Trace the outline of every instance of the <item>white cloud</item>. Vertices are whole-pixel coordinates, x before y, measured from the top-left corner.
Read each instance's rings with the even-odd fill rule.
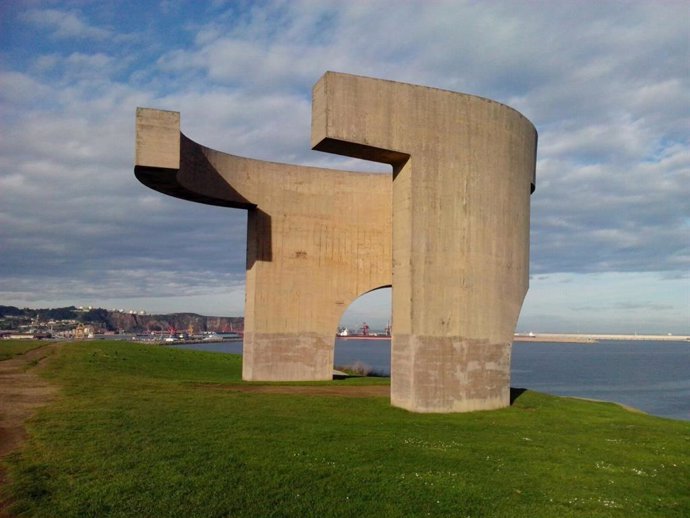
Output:
[[[43,97],[49,94],[50,89],[37,80],[24,73],[13,71],[4,71],[0,73],[0,98],[3,103],[22,105],[38,97]]]
[[[63,11],[56,9],[31,9],[23,14],[22,18],[26,21],[39,27],[47,28],[52,31],[53,36],[59,38],[70,38],[100,40],[106,39],[112,36],[112,32],[89,24],[82,19],[79,14],[75,12]]]

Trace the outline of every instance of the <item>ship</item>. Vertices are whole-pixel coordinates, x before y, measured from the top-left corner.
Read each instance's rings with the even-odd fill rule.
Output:
[[[352,332],[346,327],[339,328],[336,334],[336,337],[342,339],[348,339],[387,340],[391,340],[391,329],[390,322],[382,333],[373,332],[365,321],[361,325],[356,332]]]

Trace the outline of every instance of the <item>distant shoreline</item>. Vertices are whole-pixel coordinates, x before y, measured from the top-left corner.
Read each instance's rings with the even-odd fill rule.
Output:
[[[650,335],[598,334],[576,334],[554,333],[534,333],[532,334],[518,334],[514,335],[513,342],[547,342],[570,343],[595,343],[600,341],[613,340],[638,341],[662,341],[685,342],[690,342],[690,336],[686,335]]]

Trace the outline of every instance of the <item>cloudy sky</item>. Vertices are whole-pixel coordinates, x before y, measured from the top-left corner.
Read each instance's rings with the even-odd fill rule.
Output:
[[[531,284],[518,327],[521,331],[690,333],[690,5],[685,1],[644,2],[506,1],[213,1],[11,1],[0,6],[0,304],[33,307],[84,305],[163,312],[188,311],[218,315],[239,315],[244,311],[245,211],[200,205],[164,196],[139,185],[132,172],[135,108],[141,106],[181,111],[183,131],[194,140],[233,154],[291,163],[365,169],[370,165],[309,150],[311,87],[327,69],[444,88],[489,97],[519,109],[539,130],[537,189],[532,198]],[[350,325],[366,320],[380,324],[388,319],[390,292],[385,290],[355,303],[344,320]]]

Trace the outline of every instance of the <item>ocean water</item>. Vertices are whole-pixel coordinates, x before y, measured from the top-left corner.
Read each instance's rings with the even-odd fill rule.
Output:
[[[582,397],[617,402],[639,409],[650,414],[677,419],[690,420],[690,342],[614,341],[603,341],[595,344],[535,343],[519,342],[513,345],[511,376],[511,385],[557,395]]]
[[[558,395],[579,397],[618,402],[657,416],[690,421],[690,342],[603,341],[594,344],[544,343],[518,342],[512,346],[511,386]],[[343,366],[360,362],[383,374],[390,374],[390,340],[378,340],[336,339],[335,366]],[[242,344],[235,342],[186,345],[181,347],[222,352],[242,353]]]

